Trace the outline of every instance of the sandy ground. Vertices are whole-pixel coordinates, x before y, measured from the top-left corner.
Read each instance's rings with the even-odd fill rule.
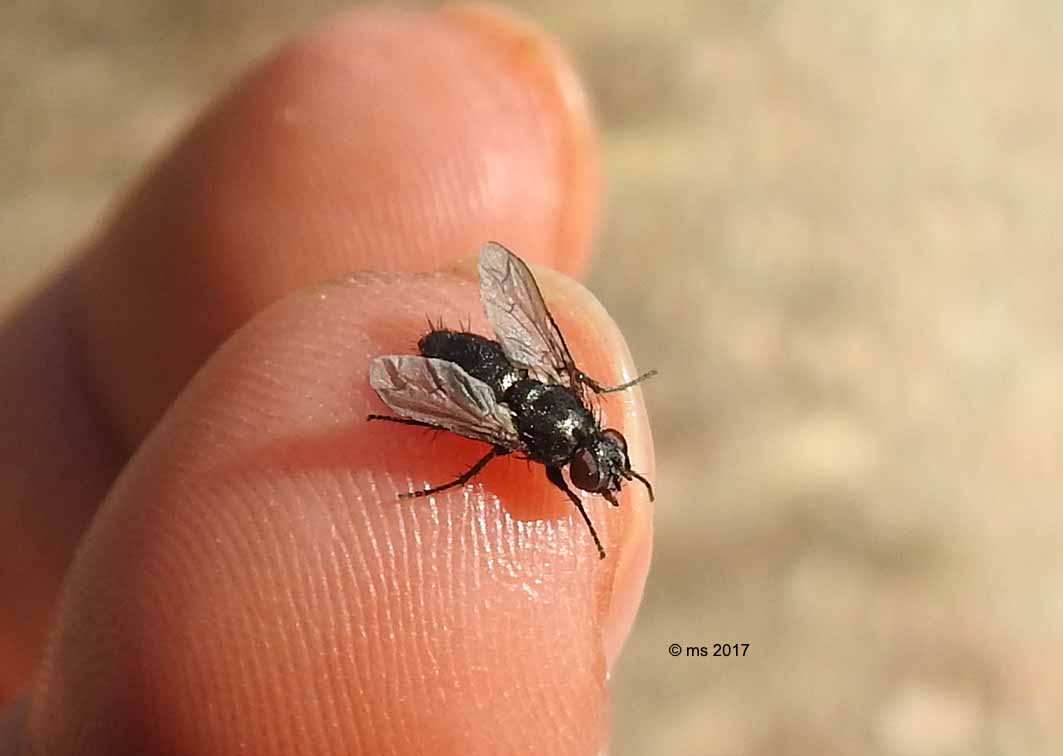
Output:
[[[619,320],[642,367],[657,367],[663,375],[646,389],[658,444],[659,499],[655,564],[637,627],[615,676],[616,754],[1056,754],[1063,739],[1063,668],[1056,660],[1063,636],[1063,455],[1063,271],[1059,201],[1063,179],[1063,4],[1039,0],[836,2],[810,0],[550,2],[516,4],[563,38],[586,73],[602,121],[610,200],[591,286]],[[43,276],[91,226],[112,194],[206,97],[256,55],[328,9],[327,2],[236,0],[219,13],[211,3],[174,0],[8,1],[0,15],[0,299]],[[667,645],[751,644],[745,658],[670,658]]]

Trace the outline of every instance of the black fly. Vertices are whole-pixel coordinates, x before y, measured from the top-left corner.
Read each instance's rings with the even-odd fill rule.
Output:
[[[623,480],[639,479],[653,500],[651,483],[631,468],[624,436],[616,430],[602,427],[588,408],[587,389],[599,394],[624,390],[656,374],[654,370],[619,386],[605,387],[578,369],[527,265],[499,243],[488,242],[481,248],[478,265],[482,302],[497,341],[473,333],[434,328],[418,342],[420,355],[389,355],[376,358],[370,365],[370,384],[385,404],[401,417],[370,415],[368,419],[446,430],[493,445],[491,450],[460,477],[445,484],[399,496],[405,498],[425,496],[465,484],[495,458],[515,453],[545,466],[548,479],[567,494],[584,519],[602,559],[606,554],[580,498],[569,487],[561,471],[567,464],[572,484],[585,491],[601,494],[615,507]]]

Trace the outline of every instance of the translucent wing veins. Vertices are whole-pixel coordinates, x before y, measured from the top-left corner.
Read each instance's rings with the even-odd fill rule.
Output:
[[[374,359],[370,365],[369,383],[384,403],[400,416],[441,427],[461,435],[511,449],[520,448],[520,442],[510,411],[506,406],[498,403],[490,386],[471,376],[455,363],[446,360],[410,355],[386,355]]]
[[[478,266],[482,302],[488,319],[498,340],[510,361],[529,372],[531,376],[543,382],[563,385],[578,391],[583,390],[573,360],[563,337],[544,301],[539,288],[529,268],[521,259],[496,242],[487,242],[481,248]]]

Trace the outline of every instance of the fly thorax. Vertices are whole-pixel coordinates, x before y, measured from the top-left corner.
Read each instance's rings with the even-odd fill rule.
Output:
[[[519,434],[534,458],[546,464],[560,466],[566,464],[580,444],[597,429],[593,418],[576,395],[563,386],[546,384],[532,380],[523,380],[517,382],[506,395],[506,401],[513,412]]]

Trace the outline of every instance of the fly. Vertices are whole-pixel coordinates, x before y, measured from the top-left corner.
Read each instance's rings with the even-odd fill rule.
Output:
[[[623,481],[639,480],[653,501],[652,484],[631,468],[625,437],[613,428],[603,428],[588,407],[588,391],[601,394],[625,390],[656,374],[653,370],[619,386],[604,386],[578,369],[526,263],[500,244],[489,241],[481,247],[478,263],[481,299],[496,340],[469,332],[433,328],[418,341],[419,355],[385,355],[372,360],[368,380],[380,398],[399,417],[371,414],[368,419],[445,430],[490,444],[492,449],[457,479],[441,485],[399,495],[403,498],[423,497],[466,484],[494,458],[515,454],[545,466],[548,480],[567,495],[581,515],[602,559],[606,553],[583,505],[562,474],[567,465],[570,480],[577,488],[603,496],[615,507]]]

